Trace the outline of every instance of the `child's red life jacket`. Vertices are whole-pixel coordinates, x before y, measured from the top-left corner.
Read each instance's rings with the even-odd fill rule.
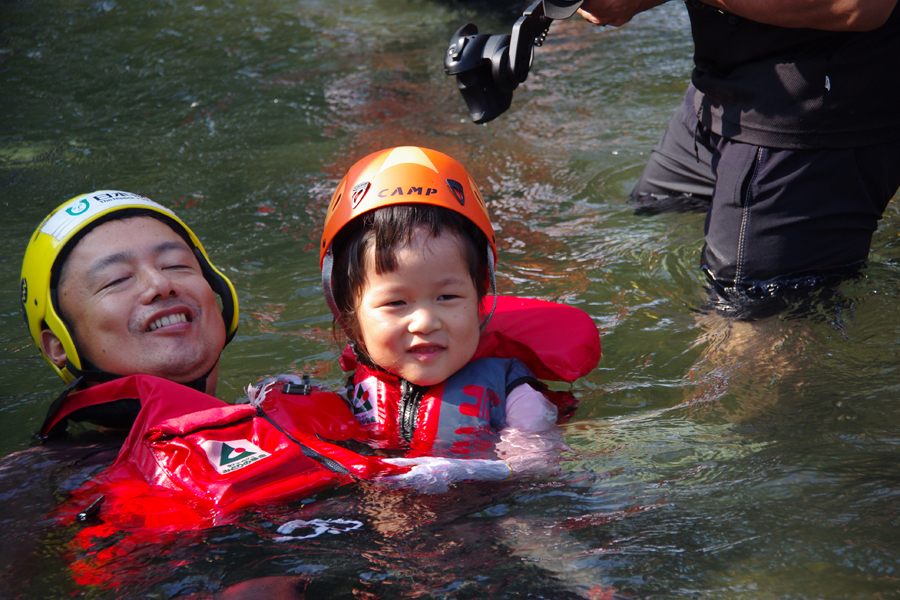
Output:
[[[495,458],[492,448],[498,440],[496,433],[506,426],[506,400],[508,392],[520,385],[528,383],[539,389],[541,385],[522,362],[514,359],[483,358],[471,361],[445,381],[429,387],[412,385],[385,371],[358,365],[349,392],[351,407],[361,426],[366,429],[373,444],[383,448],[409,448],[417,455],[463,458]]]
[[[374,443],[383,448],[409,448],[415,455],[429,455],[477,457],[479,452],[490,450],[496,441],[496,432],[505,426],[505,402],[508,393],[517,386],[528,383],[540,390],[539,379],[570,382],[588,373],[596,366],[600,356],[600,341],[597,329],[589,315],[574,307],[538,300],[498,296],[496,309],[481,338],[476,354],[470,362],[445,381],[430,387],[415,386],[384,370],[356,363],[352,349],[347,349],[342,358],[342,368],[355,371],[348,395],[353,412]],[[563,414],[574,399],[571,395],[548,392],[547,397],[556,403]],[[484,300],[483,312],[489,312],[494,303],[493,296]]]

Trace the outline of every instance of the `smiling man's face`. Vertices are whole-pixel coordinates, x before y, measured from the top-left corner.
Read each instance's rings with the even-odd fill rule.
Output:
[[[213,291],[203,275],[196,257],[181,237],[163,222],[149,217],[136,217],[105,223],[95,228],[79,241],[67,259],[58,286],[59,307],[71,330],[81,357],[88,360],[99,369],[120,375],[145,374],[158,376],[180,383],[192,382],[214,368],[225,345],[225,325]]]

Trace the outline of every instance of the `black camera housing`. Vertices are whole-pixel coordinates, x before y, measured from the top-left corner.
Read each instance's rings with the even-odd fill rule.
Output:
[[[514,25],[510,35],[479,34],[477,26],[468,22],[453,35],[444,59],[444,70],[447,75],[456,77],[458,87],[467,105],[473,122],[480,124],[489,122],[507,110],[511,104],[513,92],[519,84],[526,80],[533,61],[534,47],[542,44],[553,20],[570,18],[581,4],[583,0],[538,0],[527,8]]]

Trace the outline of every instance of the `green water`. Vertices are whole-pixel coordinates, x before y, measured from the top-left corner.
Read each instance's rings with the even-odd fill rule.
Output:
[[[0,176],[4,236],[0,236],[0,456],[26,449],[60,383],[37,355],[23,326],[18,297],[19,268],[27,238],[50,208],[75,195],[100,188],[136,191],[172,207],[191,225],[239,291],[242,312],[238,336],[222,358],[219,397],[232,401],[246,384],[278,372],[309,372],[328,386],[340,381],[328,310],[320,294],[316,246],[327,200],[344,171],[359,157],[386,146],[417,143],[458,157],[481,184],[499,232],[501,291],[571,303],[591,313],[603,335],[604,357],[596,371],[573,386],[582,402],[565,432],[572,451],[560,477],[503,486],[471,486],[437,497],[389,494],[364,486],[284,509],[283,522],[306,515],[361,520],[359,531],[285,544],[272,541],[276,523],[248,516],[242,526],[222,527],[158,548],[133,549],[141,574],[117,592],[73,584],[56,538],[45,540],[31,570],[0,573],[14,598],[200,597],[249,578],[290,574],[309,579],[309,598],[900,598],[900,335],[900,203],[891,204],[877,232],[865,276],[813,297],[777,318],[733,327],[697,313],[705,294],[697,266],[704,222],[701,214],[636,216],[624,200],[689,80],[691,48],[684,6],[672,1],[620,29],[594,29],[579,20],[555,24],[510,112],[487,126],[473,126],[454,84],[442,73],[442,55],[453,31],[469,20],[488,33],[507,32],[516,6],[416,0],[207,2],[17,1],[0,3]]]

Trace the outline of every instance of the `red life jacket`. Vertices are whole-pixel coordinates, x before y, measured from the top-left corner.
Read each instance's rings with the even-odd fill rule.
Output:
[[[483,358],[469,363],[445,381],[430,387],[416,386],[382,370],[358,366],[353,378],[353,386],[349,391],[352,410],[374,445],[384,448],[411,448],[413,454],[462,458],[481,458],[478,453],[490,451],[497,441],[496,432],[506,426],[506,399],[508,392],[526,382],[540,389],[540,384],[522,362],[514,359]],[[492,452],[486,457],[494,458]]]
[[[529,383],[538,389],[542,386],[535,378],[570,382],[588,373],[596,366],[600,356],[600,340],[596,326],[587,314],[574,307],[539,300],[497,296],[496,309],[481,338],[476,354],[466,366],[442,383],[427,388],[413,385],[388,372],[356,363],[352,349],[347,348],[341,360],[344,370],[355,370],[348,396],[354,413],[375,444],[384,448],[411,448],[413,454],[451,456],[465,453],[467,458],[476,458],[477,452],[488,451],[496,441],[495,433],[505,425],[505,402],[507,394],[518,385]],[[562,414],[574,400],[571,394],[547,393],[548,398],[559,403]],[[484,300],[483,312],[491,311],[494,301],[493,296]]]
[[[370,441],[370,433],[361,427],[345,401],[335,394],[317,391],[296,395],[272,384],[257,405],[231,405],[181,385],[149,376],[131,376],[74,393],[65,399],[43,427],[48,432],[77,410],[130,398],[140,402],[140,412],[114,464],[71,494],[72,498],[52,515],[68,526],[81,512],[89,520],[72,541],[71,569],[78,584],[112,587],[131,577],[142,577],[126,558],[130,547],[143,543],[165,543],[169,538],[182,540],[191,530],[235,521],[240,507],[294,500],[360,479],[406,472],[406,468],[393,466],[329,442]],[[497,309],[482,339],[476,357],[520,358],[541,380],[573,381],[595,367],[600,355],[599,333],[590,317],[576,308],[541,301],[499,297]],[[129,544],[118,541],[126,534]],[[341,363],[351,365],[346,354]],[[100,522],[90,520],[97,512]]]
[[[306,395],[286,394],[275,385],[258,406],[229,404],[208,395],[157,377],[135,375],[96,386],[72,395],[71,408],[136,397],[142,408],[114,463],[94,479],[73,492],[71,501],[56,513],[57,518],[74,517],[104,495],[100,513],[107,524],[118,522],[123,526],[159,529],[210,525],[227,518],[230,511],[252,505],[294,500],[360,479],[405,471],[372,457],[364,456],[323,440],[345,441],[365,435],[342,398],[333,393],[310,390]],[[148,504],[157,506],[148,512],[143,510]]]
[[[357,480],[402,473],[407,470],[322,440],[346,441],[364,434],[343,399],[330,392],[303,389],[301,394],[286,392],[279,382],[270,383],[257,405],[231,405],[206,394],[166,380],[148,376],[136,375],[105,383],[71,395],[51,421],[60,422],[73,411],[123,399],[138,399],[141,410],[113,465],[73,492],[70,499],[50,516],[66,527],[77,521],[85,521],[70,543],[70,567],[77,584],[113,587],[146,576],[128,557],[131,548],[163,546],[203,528],[235,521],[243,507],[292,501]]]
[[[111,587],[145,576],[127,557],[130,548],[145,544],[163,544],[177,536],[180,541],[194,529],[235,521],[241,507],[294,500],[357,480],[401,473],[406,470],[329,442],[370,441],[370,433],[358,423],[346,402],[338,395],[314,390],[307,394],[290,394],[278,385],[269,385],[257,405],[231,405],[192,389],[155,377],[134,375],[72,394],[59,404],[43,428],[45,433],[79,410],[127,399],[139,401],[141,410],[114,464],[71,494],[72,498],[52,515],[68,526],[82,512],[88,523],[76,533],[71,545],[70,566],[78,584]],[[576,308],[541,301],[499,297],[497,309],[482,339],[476,357],[519,358],[542,380],[572,381],[593,369],[600,357],[600,338],[591,317]],[[473,398],[471,412],[483,418],[491,412]]]
[[[165,498],[179,508],[165,513],[154,511],[142,518],[141,526],[211,522],[224,517],[225,511],[262,503],[288,501],[360,479],[406,471],[370,456],[364,456],[327,441],[370,441],[371,434],[357,422],[345,401],[331,392],[312,391],[310,395],[293,395],[271,387],[259,406],[231,405],[176,383],[149,376],[136,375],[106,383],[69,395],[44,426],[47,432],[78,409],[135,398],[142,408],[113,466],[76,491],[66,509],[71,515],[82,511],[104,494],[103,519],[119,510],[132,523],[128,502],[137,499]],[[483,335],[475,357],[520,358],[539,379],[572,381],[590,371],[600,358],[599,332],[589,316],[577,308],[538,300],[498,297],[496,310]],[[436,436],[423,436],[419,451],[427,451]],[[489,310],[494,300],[487,297],[485,307]],[[482,410],[476,401],[469,412]],[[472,424],[473,431],[485,423]]]

